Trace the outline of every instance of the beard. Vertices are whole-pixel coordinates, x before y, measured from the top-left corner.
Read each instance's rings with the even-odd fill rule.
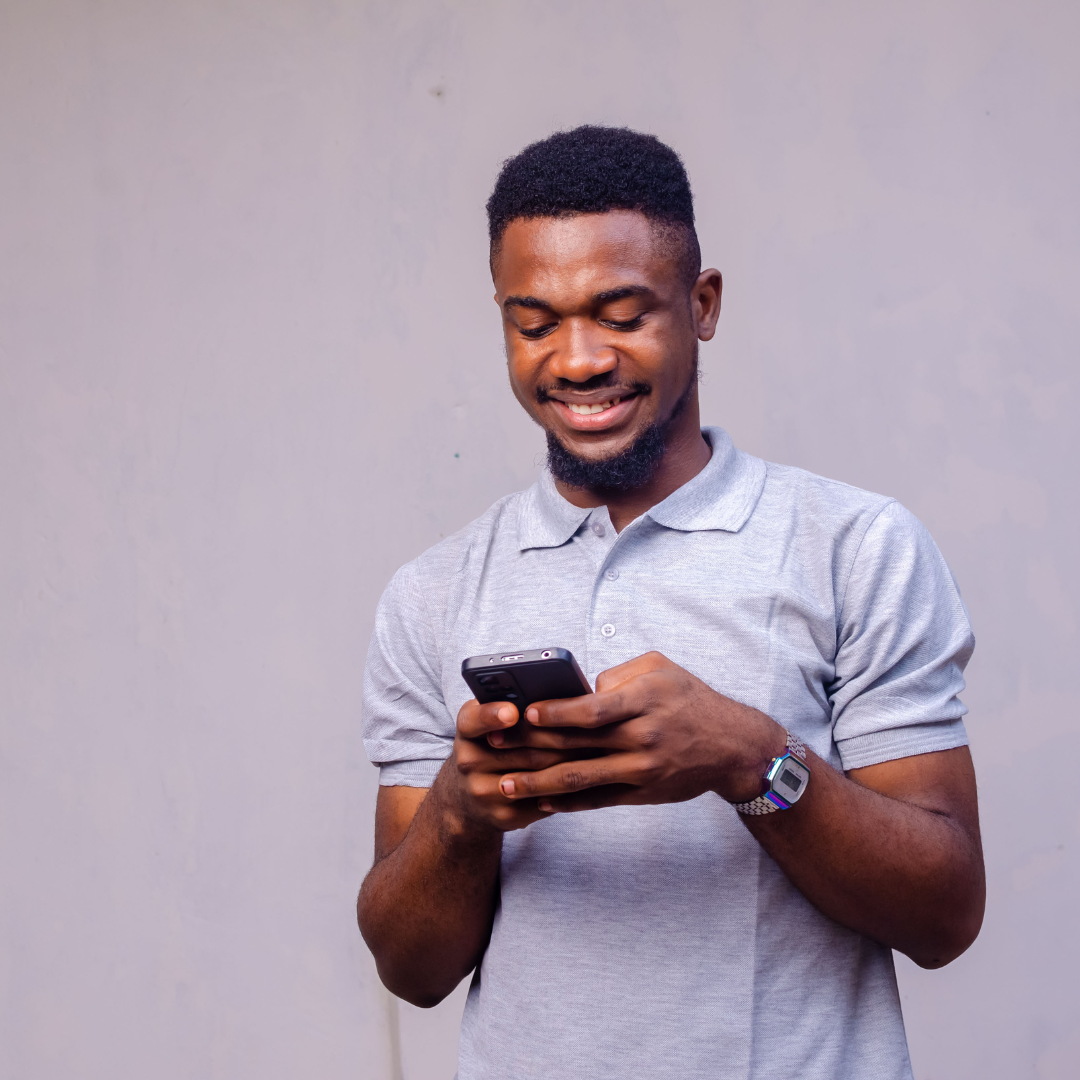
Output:
[[[665,454],[668,439],[689,400],[698,380],[697,364],[691,378],[668,418],[661,421],[654,421],[639,434],[630,445],[610,457],[602,459],[589,459],[573,453],[563,445],[551,430],[547,430],[547,464],[554,478],[572,488],[614,493],[624,493],[644,487],[654,476]]]

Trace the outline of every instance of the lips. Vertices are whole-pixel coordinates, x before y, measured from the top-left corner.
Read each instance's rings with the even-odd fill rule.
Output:
[[[581,431],[597,431],[613,427],[625,419],[634,408],[639,397],[638,393],[591,402],[566,402],[556,399],[549,399],[557,410],[561,418],[568,427]]]
[[[617,397],[606,401],[588,404],[565,403],[570,410],[577,415],[587,415],[596,414],[607,410],[618,404],[622,399]]]

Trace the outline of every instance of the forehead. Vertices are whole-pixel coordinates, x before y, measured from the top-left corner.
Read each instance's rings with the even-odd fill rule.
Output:
[[[550,293],[597,293],[618,284],[639,283],[659,289],[677,274],[669,245],[663,243],[658,229],[640,212],[624,210],[555,217],[516,219],[506,227],[493,269],[498,293],[544,296]]]

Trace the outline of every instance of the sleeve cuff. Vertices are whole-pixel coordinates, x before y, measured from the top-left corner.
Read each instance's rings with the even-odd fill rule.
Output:
[[[836,743],[843,769],[847,771],[912,756],[969,745],[963,720],[955,719],[894,728],[853,737]]]
[[[379,786],[401,786],[421,788],[430,788],[446,759],[421,759],[389,762],[380,765]]]

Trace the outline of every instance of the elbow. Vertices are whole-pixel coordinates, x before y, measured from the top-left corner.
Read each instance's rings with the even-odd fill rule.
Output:
[[[375,954],[377,972],[381,982],[391,994],[421,1009],[429,1009],[439,1004],[453,991],[460,979],[451,982],[430,977],[431,973],[420,970],[414,965],[391,956]]]
[[[395,996],[418,1008],[429,1009],[441,1003],[448,995],[450,991],[438,992],[425,988],[402,984],[400,985],[394,984],[385,977],[380,969],[380,978],[386,988]]]
[[[985,906],[985,888],[981,884],[959,903],[953,904],[945,917],[936,921],[913,947],[901,950],[920,967],[931,970],[944,967],[959,957],[974,943],[981,929]]]
[[[357,905],[357,919],[360,932],[374,959],[380,980],[391,994],[419,1008],[428,1009],[437,1005],[453,991],[460,979],[449,982],[445,979],[438,979],[426,964],[416,962],[415,956],[404,954],[392,929],[384,925],[373,905],[365,903],[365,895],[362,889]]]

